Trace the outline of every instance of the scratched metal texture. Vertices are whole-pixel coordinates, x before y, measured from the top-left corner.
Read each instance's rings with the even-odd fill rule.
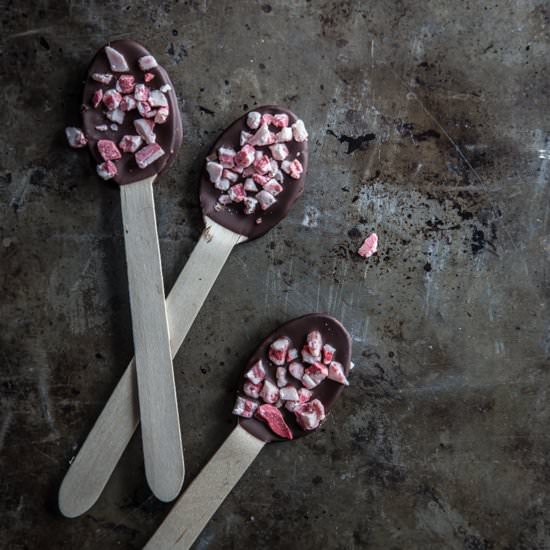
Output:
[[[138,549],[145,543],[171,507],[154,500],[145,483],[139,436],[134,438],[100,500],[86,515],[73,521],[59,517],[55,502],[59,482],[133,353],[118,190],[97,180],[86,151],[68,150],[62,128],[77,121],[82,81],[90,57],[108,38],[133,37],[146,43],[175,80],[184,122],[186,140],[175,163],[155,188],[166,287],[170,288],[199,236],[198,174],[203,158],[217,134],[245,110],[257,104],[279,103],[302,115],[310,132],[311,157],[306,192],[286,220],[264,238],[235,249],[174,362],[189,483],[232,429],[230,411],[240,369],[258,342],[281,322],[311,311],[327,311],[342,320],[353,336],[355,368],[349,388],[320,432],[296,443],[267,446],[203,532],[195,549],[550,549],[549,374],[550,334],[548,320],[550,105],[549,87],[550,11],[547,1],[279,1],[51,2],[2,0],[0,147],[0,347],[0,547],[8,549]],[[379,255],[366,261],[355,254],[363,238],[374,229],[380,237]]]

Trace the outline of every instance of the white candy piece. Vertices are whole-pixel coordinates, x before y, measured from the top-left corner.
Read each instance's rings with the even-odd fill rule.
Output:
[[[264,384],[260,393],[261,398],[267,403],[271,404],[276,403],[279,399],[279,390],[270,380],[265,380]]]
[[[172,90],[171,86],[168,84],[164,84],[159,88],[161,92],[166,93]]]
[[[278,143],[269,147],[269,148],[274,159],[278,161],[282,161],[286,159],[289,154],[288,147],[283,143]]]
[[[275,197],[283,191],[283,187],[274,179],[270,179],[264,186],[263,189],[268,192]]]
[[[168,101],[164,93],[159,90],[153,90],[149,92],[148,103],[153,107],[168,107]]]
[[[155,68],[159,65],[158,64],[156,60],[153,56],[149,55],[145,55],[147,56],[143,56],[138,59],[138,64],[141,70],[143,71],[147,71],[151,69]]]
[[[298,392],[295,387],[291,386],[285,386],[280,389],[280,397],[282,400],[289,401],[298,401],[299,397]]]
[[[252,138],[253,134],[245,131],[241,131],[240,138],[240,145],[241,147],[247,143],[248,143],[249,139]]]
[[[223,205],[227,205],[231,203],[232,201],[228,194],[223,194],[218,197],[218,202]]]
[[[290,127],[286,127],[279,130],[281,131],[277,133],[275,137],[277,143],[289,142],[293,140],[293,135],[292,128]]]
[[[298,142],[302,142],[307,141],[308,137],[308,133],[307,132],[303,121],[299,118],[291,127],[294,140]]]
[[[141,118],[140,119],[136,119],[133,123],[136,131],[144,140],[147,144],[151,144],[156,142],[156,136],[149,121],[145,119]]]
[[[93,73],[91,76],[92,79],[103,84],[109,85],[112,80],[113,76],[113,75],[109,73]]]
[[[258,201],[262,210],[266,210],[272,206],[276,201],[275,197],[268,192],[263,190],[256,194],[256,198]]]
[[[276,368],[276,376],[277,386],[280,388],[287,386],[288,382],[287,374],[287,370],[285,367],[281,366]]]
[[[302,358],[303,361],[307,363],[313,364],[313,363],[317,362],[318,358],[310,353],[309,354],[309,350],[307,346],[304,346],[304,347],[301,352]]]
[[[245,377],[255,384],[258,384],[264,380],[266,374],[264,366],[262,360],[260,359],[250,368],[245,375]]]
[[[214,185],[216,189],[218,189],[222,191],[227,191],[230,187],[231,185],[229,180],[224,178],[220,178]]]
[[[118,124],[114,123],[110,125],[110,129],[115,132],[118,131]]]
[[[66,137],[68,142],[71,147],[76,148],[81,148],[87,145],[87,140],[84,134],[81,129],[74,127],[66,127],[65,130]]]
[[[271,144],[274,137],[272,133],[269,130],[268,123],[263,123],[254,135],[249,141],[250,145],[257,146],[263,146]]]
[[[209,175],[210,181],[215,184],[221,179],[224,169],[222,165],[216,162],[208,161],[206,167],[206,169]]]
[[[320,360],[323,343],[321,335],[319,331],[311,331],[307,336],[307,344],[312,355],[317,356]]]
[[[251,192],[255,192],[259,191],[257,186],[252,178],[246,178],[244,183],[244,187],[245,191]]]
[[[122,124],[124,121],[125,116],[125,112],[122,111],[118,108],[111,111],[107,111],[105,114],[106,118],[118,124]]]
[[[254,384],[250,381],[246,381],[243,386],[243,392],[248,396],[256,399],[259,398],[261,387],[259,384]]]
[[[261,121],[261,114],[258,112],[254,112],[254,111],[248,113],[246,122],[248,127],[251,129],[255,130],[259,128]]]
[[[228,169],[224,169],[223,172],[222,177],[234,183],[239,179],[239,175],[231,170]]]
[[[290,172],[291,166],[291,162],[287,160],[283,160],[281,164],[281,170],[287,174],[291,173]]]
[[[293,377],[301,381],[303,377],[304,373],[304,366],[300,363],[296,362],[292,362],[289,366],[288,370]]]
[[[344,385],[349,386],[349,382],[346,377],[344,371],[343,367],[340,362],[332,361],[329,366],[328,375],[329,379]]]
[[[95,129],[100,132],[104,132],[108,130],[110,128],[105,124],[101,124],[103,125],[99,125],[95,126]]]
[[[276,365],[281,366],[285,364],[286,360],[286,353],[290,344],[289,339],[285,337],[281,337],[272,342],[269,348],[268,355],[270,361]]]
[[[246,418],[251,418],[258,406],[258,403],[248,399],[238,396],[232,413],[239,416]]]
[[[125,72],[129,71],[129,67],[125,58],[122,54],[110,46],[106,46],[105,50],[112,72]]]
[[[314,381],[312,377],[307,374],[304,374],[301,381],[304,387],[310,390],[316,387],[319,383],[319,382]]]
[[[257,208],[258,202],[255,198],[250,197],[246,197],[243,199],[244,205],[244,213],[247,215],[253,214]]]

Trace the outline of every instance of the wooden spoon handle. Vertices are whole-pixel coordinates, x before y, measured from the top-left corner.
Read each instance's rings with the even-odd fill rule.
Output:
[[[67,472],[60,487],[58,502],[61,513],[67,517],[76,517],[86,512],[98,499],[128,443],[139,424],[139,414],[137,384],[134,359],[133,358]],[[166,307],[170,331],[171,355],[175,356],[204,301],[234,246],[244,238],[206,218],[206,227],[200,239],[175,283],[166,300]]]
[[[154,495],[162,501],[172,501],[181,490],[184,477],[183,451],[173,368],[170,347],[170,341],[153,193],[152,182],[150,178],[139,182],[121,186],[121,204],[124,232],[137,380],[142,431],[142,439],[146,477]]]
[[[171,511],[146,545],[143,550],[156,550],[175,549],[182,550],[190,548],[214,514],[264,446],[264,442],[254,437],[238,425],[228,437],[216,453],[175,503]]]

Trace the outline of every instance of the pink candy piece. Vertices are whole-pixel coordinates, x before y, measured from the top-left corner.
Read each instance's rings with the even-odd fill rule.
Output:
[[[127,112],[137,108],[137,103],[135,99],[133,97],[129,96],[124,96],[121,100],[119,107],[120,111]]]
[[[142,119],[137,119],[133,122],[136,132],[143,138],[146,143],[150,144],[155,143],[156,139],[156,135],[153,130],[154,126],[153,122],[149,120],[141,118]]]
[[[303,167],[300,161],[296,159],[294,159],[290,164],[289,175],[294,179],[299,179],[301,175],[303,172]]]
[[[107,180],[112,179],[117,173],[117,166],[111,161],[109,160],[97,165],[96,169],[97,173],[102,179]]]
[[[251,129],[255,130],[259,128],[261,121],[262,117],[260,113],[258,112],[249,112],[247,116],[247,126]]]
[[[261,118],[261,124],[266,124],[268,125],[272,123],[273,119],[273,115],[272,115],[268,113],[264,113]]]
[[[91,102],[93,107],[96,108],[101,104],[103,97],[103,90],[100,88],[94,92]]]
[[[224,169],[222,165],[216,162],[208,161],[206,167],[207,172],[212,183],[217,183],[222,177],[223,171]]]
[[[81,129],[74,127],[66,127],[65,130],[66,137],[70,147],[75,148],[81,148],[85,146],[88,142],[84,134]]]
[[[260,174],[255,173],[252,176],[253,181],[257,184],[263,187],[269,180],[267,176]]]
[[[269,131],[268,125],[264,123],[260,127],[249,141],[249,144],[255,146],[261,146],[270,145],[275,143],[275,137],[273,133]]]
[[[258,201],[262,210],[266,210],[272,206],[276,201],[275,197],[268,192],[264,190],[257,193],[256,198]]]
[[[277,386],[280,388],[287,386],[288,383],[287,370],[284,366],[281,366],[276,368],[276,378]]]
[[[323,363],[328,366],[333,359],[335,351],[337,350],[329,344],[325,344],[324,346],[323,344]]]
[[[287,127],[289,123],[289,118],[287,114],[284,114],[280,113],[282,114],[277,114],[272,117],[272,119],[271,124],[275,126],[275,127],[282,128]]]
[[[265,379],[266,373],[263,363],[260,358],[250,369],[245,375],[245,377],[255,384],[259,384],[261,382]]]
[[[249,399],[238,396],[232,412],[236,415],[246,418],[251,418],[258,407],[258,403]]]
[[[141,70],[144,71],[148,71],[158,66],[158,64],[156,60],[153,56],[149,55],[145,55],[147,56],[143,56],[138,59],[138,64]]]
[[[250,197],[246,197],[243,199],[244,205],[244,212],[246,215],[250,215],[254,213],[257,207],[258,203],[258,201],[254,198]]]
[[[286,127],[282,129],[281,130],[281,131],[277,133],[275,137],[277,143],[289,142],[292,141],[293,137],[292,129],[290,127]]]
[[[313,401],[302,404],[295,410],[295,414],[297,422],[302,429],[309,431],[317,428],[325,417],[325,411],[322,402],[317,399],[313,400]]]
[[[311,354],[316,357],[320,359],[323,344],[321,335],[319,331],[311,331],[307,336],[307,344]]]
[[[262,405],[257,409],[255,417],[267,423],[270,429],[277,435],[283,438],[291,440],[294,438],[291,430],[284,420],[283,416],[279,409],[271,405]]]
[[[121,158],[121,153],[116,145],[113,141],[109,140],[99,140],[97,143],[97,147],[99,152],[101,156],[105,161],[110,160],[117,160]]]
[[[223,167],[227,168],[231,168],[234,166],[236,153],[234,149],[229,147],[220,147],[218,150],[218,160]]]
[[[135,84],[135,77],[132,75],[121,75],[117,82],[117,90],[124,94],[129,94],[133,92]]]
[[[117,109],[119,106],[122,98],[121,94],[114,89],[110,89],[105,91],[102,98],[103,102],[107,109],[111,111]]]
[[[135,159],[137,164],[139,168],[143,169],[145,168],[160,158],[165,154],[164,150],[158,144],[154,143],[146,146],[140,150],[135,153]]]
[[[302,404],[310,400],[313,395],[311,391],[305,388],[300,388],[297,393],[298,395],[297,400],[293,401],[289,400],[285,405],[285,408],[290,411],[293,412]]]
[[[168,101],[164,93],[159,90],[152,90],[149,94],[148,100],[149,104],[153,107],[168,107]]]
[[[149,88],[143,84],[137,84],[135,85],[134,94],[134,98],[138,101],[142,101],[144,102],[148,100],[149,96]]]
[[[295,362],[290,363],[290,364],[288,369],[291,375],[298,380],[302,380],[304,373],[304,367],[301,363]]]
[[[300,398],[299,397],[297,389],[293,386],[288,385],[280,388],[280,398],[285,401],[296,401]]]
[[[129,71],[129,67],[125,58],[122,54],[110,46],[106,46],[105,50],[112,72],[125,72]]]
[[[274,159],[278,161],[284,161],[289,154],[288,147],[283,143],[276,143],[278,144],[271,145],[270,148],[271,153]]]
[[[155,78],[155,75],[152,73],[148,72],[144,74],[144,79],[145,83],[147,83],[151,81]],[[163,91],[165,90],[160,90]]]
[[[236,184],[229,188],[228,194],[233,202],[237,203],[242,202],[246,195],[242,184]]]
[[[243,146],[239,152],[235,155],[234,160],[235,164],[244,168],[251,166],[255,159],[255,148],[248,144]]]
[[[255,384],[248,380],[244,382],[243,388],[243,392],[248,396],[252,398],[259,398],[263,383]]]
[[[113,75],[109,73],[93,73],[91,76],[92,79],[96,81],[105,85],[109,85],[113,78]]]
[[[270,345],[268,353],[269,360],[276,365],[280,366],[284,365],[287,351],[289,347],[290,342],[288,338],[283,337],[277,339]]]
[[[136,152],[142,144],[142,138],[137,135],[124,135],[120,141],[118,146],[123,152],[132,153]]]
[[[305,126],[302,120],[298,120],[291,126],[292,130],[294,141],[300,142],[307,141],[308,137],[308,134],[305,128]]]
[[[160,107],[157,111],[156,116],[155,114],[154,122],[157,123],[161,124],[165,123],[168,118],[169,114],[169,108],[167,107]]]
[[[348,386],[349,382],[346,377],[343,367],[340,362],[332,361],[329,366],[328,373],[328,378],[341,384]]]
[[[268,380],[265,380],[262,389],[260,393],[260,397],[267,403],[272,403],[270,404],[276,403],[279,399],[279,390],[275,384]]]
[[[378,244],[378,237],[376,233],[372,233],[367,237],[358,251],[359,255],[365,258],[368,258],[377,252]]]
[[[267,155],[263,154],[260,151],[260,157],[255,160],[253,164],[255,169],[262,174],[263,174],[267,173],[270,169],[271,167],[271,163],[270,159]]]
[[[283,187],[274,179],[269,180],[264,186],[264,190],[268,192],[273,196],[275,197],[280,194],[283,190]]]

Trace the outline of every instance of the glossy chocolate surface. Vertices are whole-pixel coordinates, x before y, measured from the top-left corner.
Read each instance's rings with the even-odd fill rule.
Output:
[[[284,189],[277,197],[277,202],[268,209],[264,211],[258,208],[255,214],[245,215],[240,204],[231,204],[220,210],[216,209],[220,192],[210,180],[205,167],[202,172],[200,188],[200,200],[203,214],[230,230],[245,236],[250,240],[262,236],[286,216],[295,202],[303,194],[308,162],[308,141],[300,142],[293,141],[285,143],[289,150],[289,159],[297,158],[303,166],[304,170],[299,179],[294,179],[285,173],[283,184]],[[224,131],[212,148],[209,155],[214,155],[221,146],[231,147],[238,151],[240,147],[240,131],[255,132],[246,125],[247,112]],[[283,113],[289,115],[289,126],[299,119],[294,113],[282,107],[269,105],[255,108],[251,110],[264,114],[273,114]],[[262,146],[255,149],[269,152],[269,146]],[[262,223],[256,224],[257,217],[262,218]]]
[[[323,343],[328,344],[337,349],[333,359],[343,365],[346,376],[349,374],[351,358],[351,337],[343,325],[337,319],[325,314],[310,314],[291,321],[281,326],[262,342],[247,364],[243,372],[247,372],[254,363],[261,358],[266,368],[266,379],[276,384],[275,372],[277,367],[270,363],[268,357],[269,346],[276,339],[285,336],[290,338],[294,347],[300,352],[306,341],[307,333],[317,329],[322,335]],[[327,415],[345,386],[329,379],[325,379],[321,384],[312,390],[312,399],[319,399],[323,404]],[[265,423],[253,417],[248,419],[239,416],[238,421],[243,428],[256,437],[266,442],[279,441],[289,441],[274,434]],[[300,428],[295,419],[295,414],[287,410],[283,406],[280,410],[293,433],[295,439],[307,435],[317,430],[305,431]],[[299,389],[303,385],[289,374],[289,384]],[[238,394],[246,397],[242,391],[242,384],[245,380],[243,376]],[[301,362],[300,355],[297,361]]]
[[[137,109],[127,112],[124,121],[115,132],[110,129],[104,132],[96,130],[96,126],[104,124],[110,126],[111,122],[104,115],[105,108],[102,104],[96,109],[92,108],[91,100],[95,91],[100,88],[104,91],[115,87],[116,79],[123,74],[130,74],[134,76],[137,83],[144,83],[144,72],[151,72],[156,78],[145,84],[152,89],[158,89],[167,83],[171,88],[166,94],[170,113],[165,123],[155,125],[156,141],[165,152],[163,156],[142,170],[137,166],[133,153],[123,153],[121,159],[114,161],[119,173],[111,180],[121,185],[139,181],[164,171],[172,162],[183,138],[182,121],[173,85],[167,73],[160,65],[147,71],[141,71],[137,62],[140,57],[152,54],[143,46],[132,40],[119,40],[107,44],[125,56],[130,70],[122,73],[112,71],[103,47],[98,51],[89,67],[83,94],[83,129],[87,138],[90,151],[97,164],[104,162],[97,149],[97,140],[108,139],[118,144],[123,135],[138,135],[132,122],[141,117]],[[95,81],[90,77],[94,73],[110,73],[114,75],[111,83],[106,85]]]

